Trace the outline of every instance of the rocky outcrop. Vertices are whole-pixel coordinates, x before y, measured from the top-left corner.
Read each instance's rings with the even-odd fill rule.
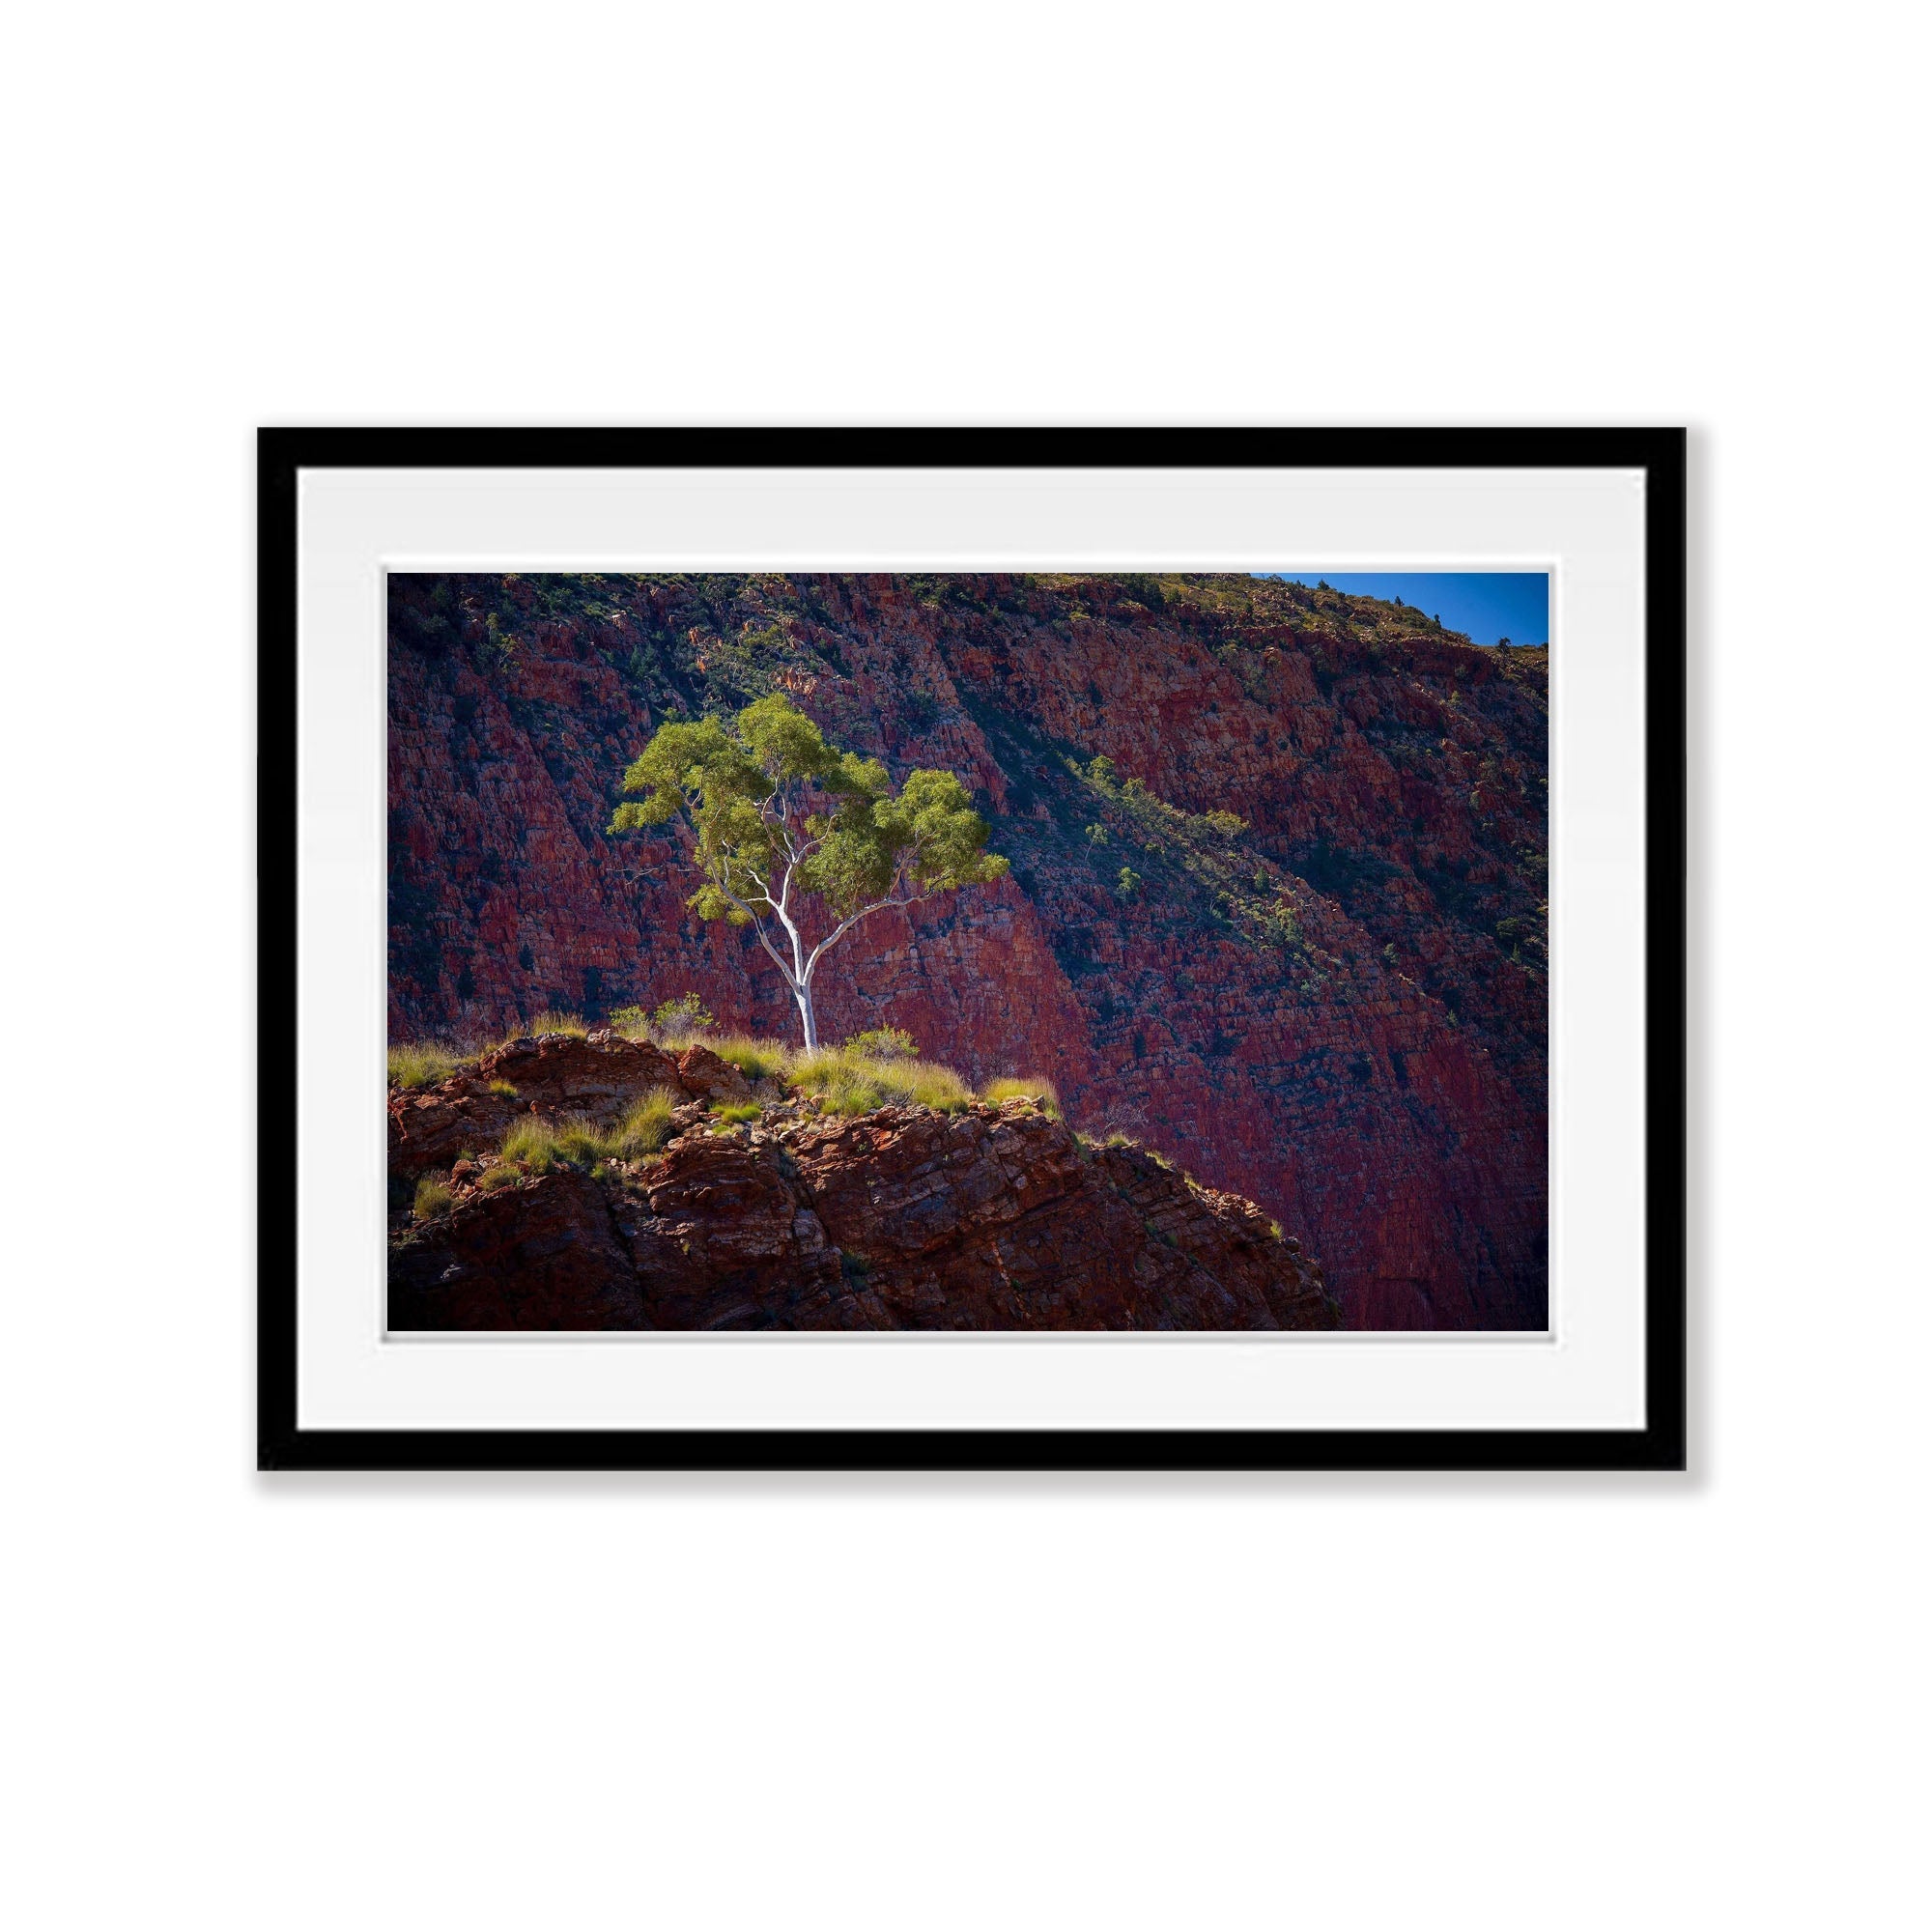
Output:
[[[680,1133],[649,1161],[603,1164],[595,1176],[559,1170],[489,1186],[495,1163],[455,1162],[451,1210],[422,1225],[399,1215],[390,1258],[391,1329],[1200,1329],[1321,1328],[1339,1324],[1319,1267],[1253,1204],[1201,1185],[1134,1146],[1092,1147],[1028,1101],[947,1114],[912,1107],[826,1121],[801,1105],[775,1106],[758,1127],[720,1131],[700,1108],[679,1109]]]
[[[493,1149],[519,1113],[577,1113],[599,1124],[609,1124],[644,1093],[663,1088],[681,1099],[707,1102],[749,1099],[752,1089],[735,1067],[699,1043],[674,1057],[647,1042],[635,1041],[605,1030],[586,1037],[559,1034],[520,1037],[483,1055],[474,1068],[428,1091],[391,1093],[388,1102],[389,1163],[392,1174],[410,1177],[451,1165],[465,1152]]]
[[[783,688],[838,740],[903,770],[944,763],[972,784],[1013,871],[1001,885],[867,922],[820,978],[821,1026],[830,1037],[897,1024],[976,1083],[1008,1071],[1050,1076],[1074,1125],[1156,1142],[1215,1186],[1252,1198],[1321,1250],[1354,1325],[1540,1327],[1547,1311],[1547,664],[1544,652],[1477,650],[1410,611],[1277,583],[1220,578],[390,578],[391,1025],[394,1036],[499,1034],[550,1006],[599,1015],[694,989],[736,1026],[787,1037],[796,1024],[776,975],[744,935],[686,911],[692,880],[671,836],[606,838],[618,773],[663,717],[730,708]]]

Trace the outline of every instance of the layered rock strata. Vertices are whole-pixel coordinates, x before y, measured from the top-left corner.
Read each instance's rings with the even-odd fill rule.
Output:
[[[1032,1101],[973,1105],[951,1115],[914,1106],[828,1119],[798,1098],[772,1098],[757,1125],[722,1126],[700,1099],[675,1108],[675,1136],[651,1158],[533,1173],[474,1150],[497,1129],[491,1106],[524,1105],[544,1062],[556,1097],[574,1111],[610,1116],[653,1084],[689,1091],[706,1070],[616,1042],[522,1042],[495,1062],[526,1071],[516,1103],[495,1097],[470,1075],[391,1106],[391,1158],[401,1205],[413,1179],[447,1179],[450,1207],[423,1223],[399,1204],[392,1217],[389,1322],[392,1329],[1284,1329],[1338,1325],[1319,1266],[1253,1203],[1203,1186],[1138,1146],[1090,1146]]]

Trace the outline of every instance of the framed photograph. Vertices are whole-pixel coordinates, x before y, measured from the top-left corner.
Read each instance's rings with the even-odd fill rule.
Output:
[[[260,435],[260,1463],[263,1467],[1682,1468],[1686,1452],[1684,1182],[1685,441],[1681,430],[496,431],[268,429]]]

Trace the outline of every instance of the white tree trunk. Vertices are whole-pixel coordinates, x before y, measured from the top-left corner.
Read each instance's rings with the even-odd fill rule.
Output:
[[[802,1019],[805,1048],[809,1052],[817,1050],[818,1041],[810,982],[809,979],[795,983],[793,990]]]

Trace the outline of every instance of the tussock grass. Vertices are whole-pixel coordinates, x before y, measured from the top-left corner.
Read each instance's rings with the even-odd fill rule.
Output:
[[[585,1033],[582,1022],[574,1015],[547,1013],[530,1022],[528,1035],[519,1029],[501,1038],[428,1039],[390,1045],[387,1051],[388,1081],[391,1088],[413,1090],[436,1085],[459,1071],[473,1066],[486,1055],[509,1046],[515,1039],[543,1032]],[[499,1079],[490,1082],[487,1091],[497,1097],[515,1099],[518,1094],[512,1083]]]
[[[590,1168],[604,1155],[603,1136],[593,1122],[580,1113],[552,1119],[533,1115],[517,1121],[505,1133],[499,1150],[506,1160],[524,1163],[534,1174],[547,1174],[563,1167]]]
[[[917,1060],[920,1052],[918,1042],[906,1030],[891,1027],[864,1031],[844,1042],[844,1051],[871,1060],[891,1062]]]
[[[817,1096],[825,1111],[845,1116],[862,1115],[889,1105],[921,1105],[945,1113],[960,1112],[974,1100],[972,1091],[952,1069],[926,1061],[883,1063],[838,1047],[796,1056],[786,1073],[787,1083],[797,1091]]]
[[[561,1117],[554,1126],[553,1164],[564,1164],[585,1170],[595,1167],[606,1153],[605,1136],[595,1123],[580,1113]]]
[[[793,1051],[781,1042],[740,1035],[731,1035],[704,1042],[722,1058],[734,1066],[749,1080],[777,1076],[786,1076],[795,1058]]]
[[[971,1088],[950,1067],[907,1054],[909,1037],[895,1030],[883,1030],[809,1053],[773,1040],[735,1034],[711,1042],[716,1051],[750,1080],[778,1078],[795,1093],[817,1097],[826,1112],[855,1117],[890,1105],[919,1105],[949,1113],[960,1111],[975,1099]],[[1048,1080],[1036,1078],[996,1080],[985,1088],[982,1097],[991,1102],[1019,1097],[1034,1099],[1054,1119],[1062,1118],[1057,1092]]]
[[[513,1185],[523,1178],[520,1172],[515,1166],[505,1164],[493,1167],[487,1170],[478,1178],[476,1185],[483,1192],[491,1192]]]
[[[981,1098],[993,1104],[1015,1099],[1034,1100],[1050,1119],[1060,1120],[1061,1112],[1057,1092],[1052,1083],[1042,1078],[1009,1078],[992,1080],[982,1090]]]
[[[552,1119],[533,1115],[517,1121],[505,1133],[499,1150],[505,1161],[522,1163],[534,1173],[545,1174],[563,1168],[591,1171],[608,1159],[639,1160],[660,1150],[670,1137],[672,1109],[677,1098],[665,1089],[653,1090],[638,1099],[614,1126],[604,1129],[581,1113]]]
[[[533,1173],[549,1173],[562,1163],[560,1123],[533,1115],[519,1120],[507,1130],[500,1145],[500,1151],[505,1160],[523,1163]]]
[[[425,1040],[390,1045],[387,1050],[387,1076],[389,1087],[409,1091],[436,1085],[446,1079],[472,1057],[445,1041]]]
[[[415,1189],[412,1207],[412,1217],[418,1222],[429,1221],[448,1211],[453,1203],[453,1194],[447,1185],[432,1177],[423,1177]]]
[[[642,1159],[660,1150],[670,1137],[672,1129],[671,1114],[678,1097],[666,1089],[653,1089],[634,1103],[618,1124],[605,1140],[604,1147],[608,1156],[631,1160]]]
[[[871,1044],[826,1047],[807,1053],[771,1039],[732,1034],[706,1043],[749,1080],[778,1080],[793,1093],[816,1099],[822,1112],[850,1118],[892,1106],[921,1106],[950,1114],[962,1111],[976,1100],[972,1088],[949,1067],[922,1059],[880,1058]],[[561,1167],[591,1169],[604,1159],[640,1160],[659,1151],[672,1135],[671,1113],[681,1096],[661,1088],[639,1097],[616,1127],[602,1129],[582,1116],[520,1118],[507,1131],[500,1148],[503,1156],[540,1174]],[[991,1102],[1022,1097],[1035,1101],[1053,1119],[1061,1118],[1058,1094],[1050,1082],[1037,1078],[995,1080],[981,1097]],[[714,1107],[713,1122],[724,1126],[761,1119],[762,1102]],[[514,1098],[507,1083],[497,1082],[490,1090]]]

